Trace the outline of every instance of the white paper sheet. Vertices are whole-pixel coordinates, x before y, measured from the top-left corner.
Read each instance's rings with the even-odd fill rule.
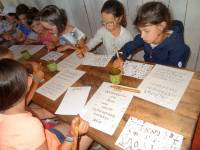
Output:
[[[126,76],[128,76],[140,79],[144,79],[152,69],[153,67],[153,65],[141,63],[132,61],[125,61],[123,68],[124,74]]]
[[[36,53],[44,47],[44,45],[14,45],[9,48],[12,52],[13,52],[14,56],[15,59],[19,59],[21,56],[21,51],[28,50],[31,55],[35,54]]]
[[[86,55],[83,60],[82,63],[82,65],[96,66],[101,67],[106,67],[106,66],[109,62],[111,60],[112,56],[104,55],[99,55],[91,53],[86,53]]]
[[[58,70],[62,70],[68,68],[75,69],[76,68],[81,64],[82,60],[83,59],[81,59],[77,56],[75,52],[73,53],[64,59],[62,61],[58,63]]]
[[[111,88],[112,83],[103,82],[102,84],[97,91],[89,101],[86,105],[81,114],[82,117],[89,122],[90,126],[101,131],[106,133],[110,135],[112,135],[116,129],[119,123],[127,108],[133,97],[133,93],[131,92],[125,91],[121,91]]]
[[[57,74],[43,85],[39,88],[38,87],[37,92],[47,97],[52,100],[55,100],[64,93],[67,89],[69,87],[77,81],[85,72],[77,70],[67,69],[65,70],[63,70]]]
[[[47,61],[53,60],[56,61],[57,60],[65,54],[54,51],[52,51],[50,52],[44,56],[39,59],[41,59]]]
[[[183,139],[183,136],[181,135],[168,130],[141,120],[139,120],[133,117],[130,117],[124,128],[122,132],[118,138],[115,144],[125,150],[180,150]]]
[[[87,100],[91,87],[69,87],[61,103],[55,113],[55,114],[68,115],[75,115],[79,114],[82,110]]]
[[[138,89],[142,92],[138,94],[135,95],[143,99],[154,103],[170,109],[175,110],[189,83],[192,78],[193,74],[193,72],[175,68],[159,65],[155,65],[155,66],[150,73],[143,81],[139,86]]]
[[[59,63],[58,64],[58,70],[60,70],[70,67],[68,68],[72,68],[74,69],[78,67],[78,66],[82,64],[83,65],[88,65],[93,66],[104,67],[108,64],[112,57],[112,56],[103,55],[99,55],[87,52],[84,58],[79,58],[74,51],[74,53],[73,53],[69,56],[63,60]]]

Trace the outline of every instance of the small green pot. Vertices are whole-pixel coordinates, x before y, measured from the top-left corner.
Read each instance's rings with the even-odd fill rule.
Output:
[[[114,84],[119,84],[122,80],[122,75],[121,70],[116,68],[112,68],[110,72],[109,73],[110,81]]]
[[[57,71],[57,65],[54,61],[50,61],[47,63],[47,67],[50,72],[54,72]]]
[[[31,55],[28,50],[25,50],[21,52],[21,58],[25,60],[27,60],[31,58]]]

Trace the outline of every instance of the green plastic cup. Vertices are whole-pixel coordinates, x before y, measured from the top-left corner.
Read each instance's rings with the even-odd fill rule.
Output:
[[[119,84],[122,80],[122,73],[120,69],[116,68],[112,68],[110,72],[109,73],[110,81],[114,84]]]
[[[47,66],[47,67],[50,72],[54,72],[57,71],[57,64],[53,61],[48,61]]]
[[[25,60],[27,60],[31,58],[31,55],[28,50],[25,50],[21,52],[21,58]]]

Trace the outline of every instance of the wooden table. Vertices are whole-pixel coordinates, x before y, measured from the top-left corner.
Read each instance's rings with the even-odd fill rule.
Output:
[[[186,150],[190,149],[192,139],[200,110],[200,73],[195,73],[187,89],[182,98],[175,111],[168,109],[136,97],[134,97],[134,101],[132,101],[123,117],[118,126],[118,127],[112,137],[102,132],[92,128],[89,129],[88,135],[96,141],[100,143],[110,150],[111,149],[116,150],[121,149],[114,144],[130,116],[133,116],[139,119],[141,119],[170,130],[180,134],[184,136],[184,140],[182,146],[182,150]],[[73,86],[90,86],[92,87],[88,100],[93,95],[101,84],[101,83],[105,81],[109,82],[108,72],[109,68],[109,64],[106,68],[87,66],[82,65],[78,67],[79,70],[86,71],[86,74],[81,77]],[[54,113],[59,105],[63,98],[64,94],[55,101],[53,101],[37,93],[33,96],[33,101],[37,104],[45,108],[51,112]],[[141,82],[141,80],[123,76],[123,80],[121,84],[132,87],[137,87]],[[31,59],[39,61],[38,57],[39,58],[45,54],[48,51],[44,49],[34,55],[35,56]],[[74,116],[65,116],[59,115],[57,116],[69,124]],[[45,79],[48,80],[55,74],[49,73],[46,69]],[[73,51],[68,51],[60,60],[69,55]]]

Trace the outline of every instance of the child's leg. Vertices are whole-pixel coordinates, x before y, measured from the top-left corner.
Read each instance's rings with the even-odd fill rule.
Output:
[[[79,146],[80,144],[79,149],[80,150],[87,150],[89,148],[93,141],[93,139],[85,135],[86,136],[82,136],[80,142]]]

